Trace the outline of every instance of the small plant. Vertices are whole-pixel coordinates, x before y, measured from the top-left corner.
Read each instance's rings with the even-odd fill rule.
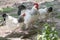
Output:
[[[9,12],[13,10],[14,10],[14,8],[8,7],[7,8],[3,8],[3,12]]]
[[[42,32],[42,35],[38,34],[37,39],[38,40],[58,40],[57,32],[55,28],[56,27],[51,27],[47,22],[45,25],[44,23],[44,28]]]
[[[7,13],[12,11],[16,9],[11,7],[7,7],[5,8],[0,8],[0,12],[7,12]]]
[[[57,32],[55,28],[56,27],[51,27],[51,24],[50,26],[47,22],[44,26],[45,26],[44,31],[43,29],[42,36],[43,34],[42,40],[58,40]]]

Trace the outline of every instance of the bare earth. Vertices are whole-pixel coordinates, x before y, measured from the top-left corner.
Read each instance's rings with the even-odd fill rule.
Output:
[[[14,29],[18,27],[11,28],[13,27],[9,27],[3,26],[4,27],[0,27],[0,37],[5,37],[13,32]],[[59,30],[60,32],[60,19],[54,18],[54,21],[58,23],[56,23],[56,28],[58,32],[58,36],[60,34]],[[23,40],[25,39],[17,38],[9,38],[7,39],[16,40]],[[17,29],[18,32],[21,30]],[[27,39],[25,40],[29,40],[31,39]],[[13,30],[12,31],[12,29],[13,29]]]

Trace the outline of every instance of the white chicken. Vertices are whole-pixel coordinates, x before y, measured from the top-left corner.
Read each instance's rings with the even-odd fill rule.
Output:
[[[42,8],[37,11],[40,13],[40,18],[39,16],[40,21],[46,21],[47,20],[49,15],[53,10],[53,8],[52,7],[46,8],[42,9]]]
[[[31,10],[26,10],[23,14],[22,12],[19,18],[19,21],[22,16],[24,20],[24,22],[25,26],[26,24],[26,30],[29,26],[30,25],[36,21],[38,17],[38,7],[39,7],[38,3],[34,3],[34,5]]]
[[[4,20],[6,23],[4,23],[8,26],[13,26],[18,24],[18,19],[11,16],[7,14],[3,14],[2,16]]]
[[[10,20],[8,21],[12,21],[12,22],[17,24],[18,22],[17,18],[15,18],[7,14],[3,14],[2,17],[3,15],[4,21]]]

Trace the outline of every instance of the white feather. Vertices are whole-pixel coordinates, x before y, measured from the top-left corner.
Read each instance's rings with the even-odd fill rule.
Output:
[[[18,25],[18,21],[17,18],[11,17],[13,16],[8,15],[6,18],[6,26],[11,27],[16,27]]]
[[[40,9],[38,10],[40,14],[40,19],[44,19],[46,16],[47,12],[47,8],[43,8],[45,9]]]
[[[13,22],[14,23],[18,23],[17,18],[11,17],[13,16],[8,16],[6,19]]]
[[[29,25],[33,23],[31,22],[33,22],[38,19],[37,18],[36,16],[38,11],[34,6],[31,10],[24,10],[26,11],[20,15],[23,15],[25,13],[27,15],[25,16],[24,17],[24,23],[27,25],[25,26],[29,26]]]

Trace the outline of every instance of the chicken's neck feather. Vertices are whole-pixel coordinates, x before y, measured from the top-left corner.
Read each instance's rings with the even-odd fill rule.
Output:
[[[34,7],[31,9],[31,14],[36,14],[38,10]]]

